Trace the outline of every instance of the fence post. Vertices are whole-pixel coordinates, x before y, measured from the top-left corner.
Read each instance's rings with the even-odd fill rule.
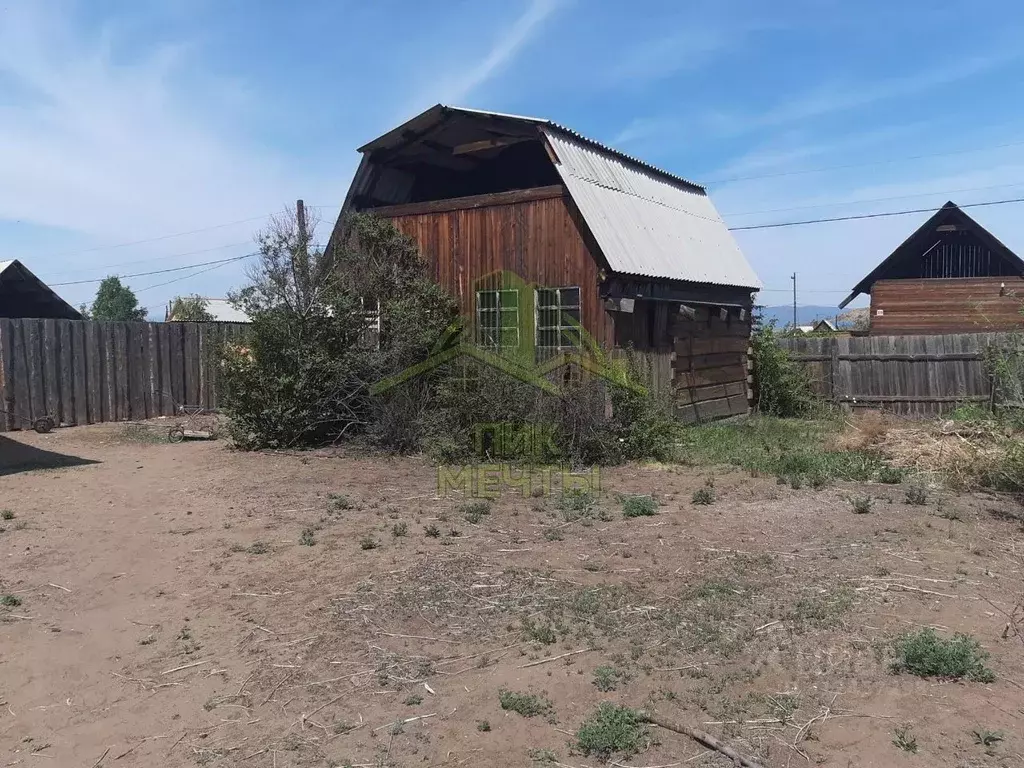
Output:
[[[838,374],[839,361],[838,342],[838,338],[833,336],[828,338],[830,349],[829,377],[830,381],[830,397],[833,403],[837,402],[836,382],[836,378]]]

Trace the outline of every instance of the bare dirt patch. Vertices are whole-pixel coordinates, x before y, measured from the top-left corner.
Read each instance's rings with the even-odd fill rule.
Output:
[[[164,443],[125,439],[121,427],[107,426],[3,437],[6,454],[71,457],[33,470],[0,470],[0,506],[15,516],[0,522],[0,594],[14,598],[0,606],[0,756],[4,765],[449,766],[600,765],[607,755],[583,754],[575,733],[605,700],[697,725],[768,765],[996,766],[1021,764],[1024,672],[1022,557],[1024,540],[1016,504],[996,495],[929,492],[924,504],[907,503],[906,485],[846,483],[798,489],[737,470],[634,466],[605,471],[601,496],[568,501],[507,494],[484,510],[464,508],[464,498],[437,498],[435,469],[422,460],[235,453],[214,442]],[[963,631],[979,639],[996,679],[990,683],[928,679],[889,673],[891,639],[931,626],[944,638]],[[729,762],[676,733],[653,727],[633,744],[641,753],[610,759],[631,766]],[[622,496],[654,496],[657,514],[624,517]],[[871,496],[870,512],[854,514],[850,498]]]

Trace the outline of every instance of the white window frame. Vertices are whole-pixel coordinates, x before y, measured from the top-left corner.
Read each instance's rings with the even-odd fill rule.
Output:
[[[476,344],[489,349],[518,349],[521,343],[520,323],[521,298],[519,289],[495,289],[476,292]],[[481,299],[482,295],[494,295],[494,307],[483,308]],[[514,294],[516,298],[514,306],[507,307],[503,306],[502,295]],[[484,325],[483,320],[485,316],[493,316],[497,320],[496,324]],[[506,343],[506,333],[514,331],[515,343]],[[496,332],[498,338],[484,338],[485,328],[487,332]],[[511,316],[513,321],[510,325],[505,319],[506,313]]]
[[[563,334],[570,331],[575,335],[582,333],[582,293],[579,286],[566,286],[558,288],[541,288],[535,289],[534,299],[535,317],[535,344],[538,349],[561,351],[571,349],[579,349],[582,343],[582,339],[572,345],[563,344]],[[543,311],[557,311],[557,325],[541,325],[541,315]],[[541,292],[554,293],[556,305],[541,305]],[[562,293],[575,290],[577,296],[575,305],[563,303]],[[541,344],[542,334],[554,332],[557,342],[554,346]],[[579,318],[568,318],[562,313],[575,310]]]

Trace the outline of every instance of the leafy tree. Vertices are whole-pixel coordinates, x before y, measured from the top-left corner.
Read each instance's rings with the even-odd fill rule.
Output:
[[[169,321],[184,322],[212,322],[214,318],[207,308],[207,301],[198,295],[184,296],[178,296],[172,301],[168,316]]]
[[[139,308],[137,298],[130,288],[122,284],[119,278],[115,276],[110,276],[102,281],[98,289],[96,297],[91,308],[91,319],[103,321],[141,321],[146,319],[146,308]]]
[[[224,400],[236,442],[245,447],[278,447],[329,442],[361,433],[392,447],[408,449],[416,445],[419,413],[426,406],[425,381],[418,380],[386,397],[371,397],[371,385],[422,360],[456,315],[455,301],[426,275],[426,267],[411,241],[386,221],[358,214],[346,223],[346,237],[329,253],[312,246],[292,214],[274,218],[269,228],[257,235],[261,256],[247,273],[251,284],[229,298],[252,319],[244,344],[225,349]]]

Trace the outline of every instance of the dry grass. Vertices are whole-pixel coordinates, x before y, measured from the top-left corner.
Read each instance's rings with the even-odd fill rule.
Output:
[[[830,448],[834,450],[849,451],[862,451],[874,448],[885,438],[891,427],[892,420],[880,411],[866,410],[854,414],[847,422],[847,429],[834,437],[831,442]]]

